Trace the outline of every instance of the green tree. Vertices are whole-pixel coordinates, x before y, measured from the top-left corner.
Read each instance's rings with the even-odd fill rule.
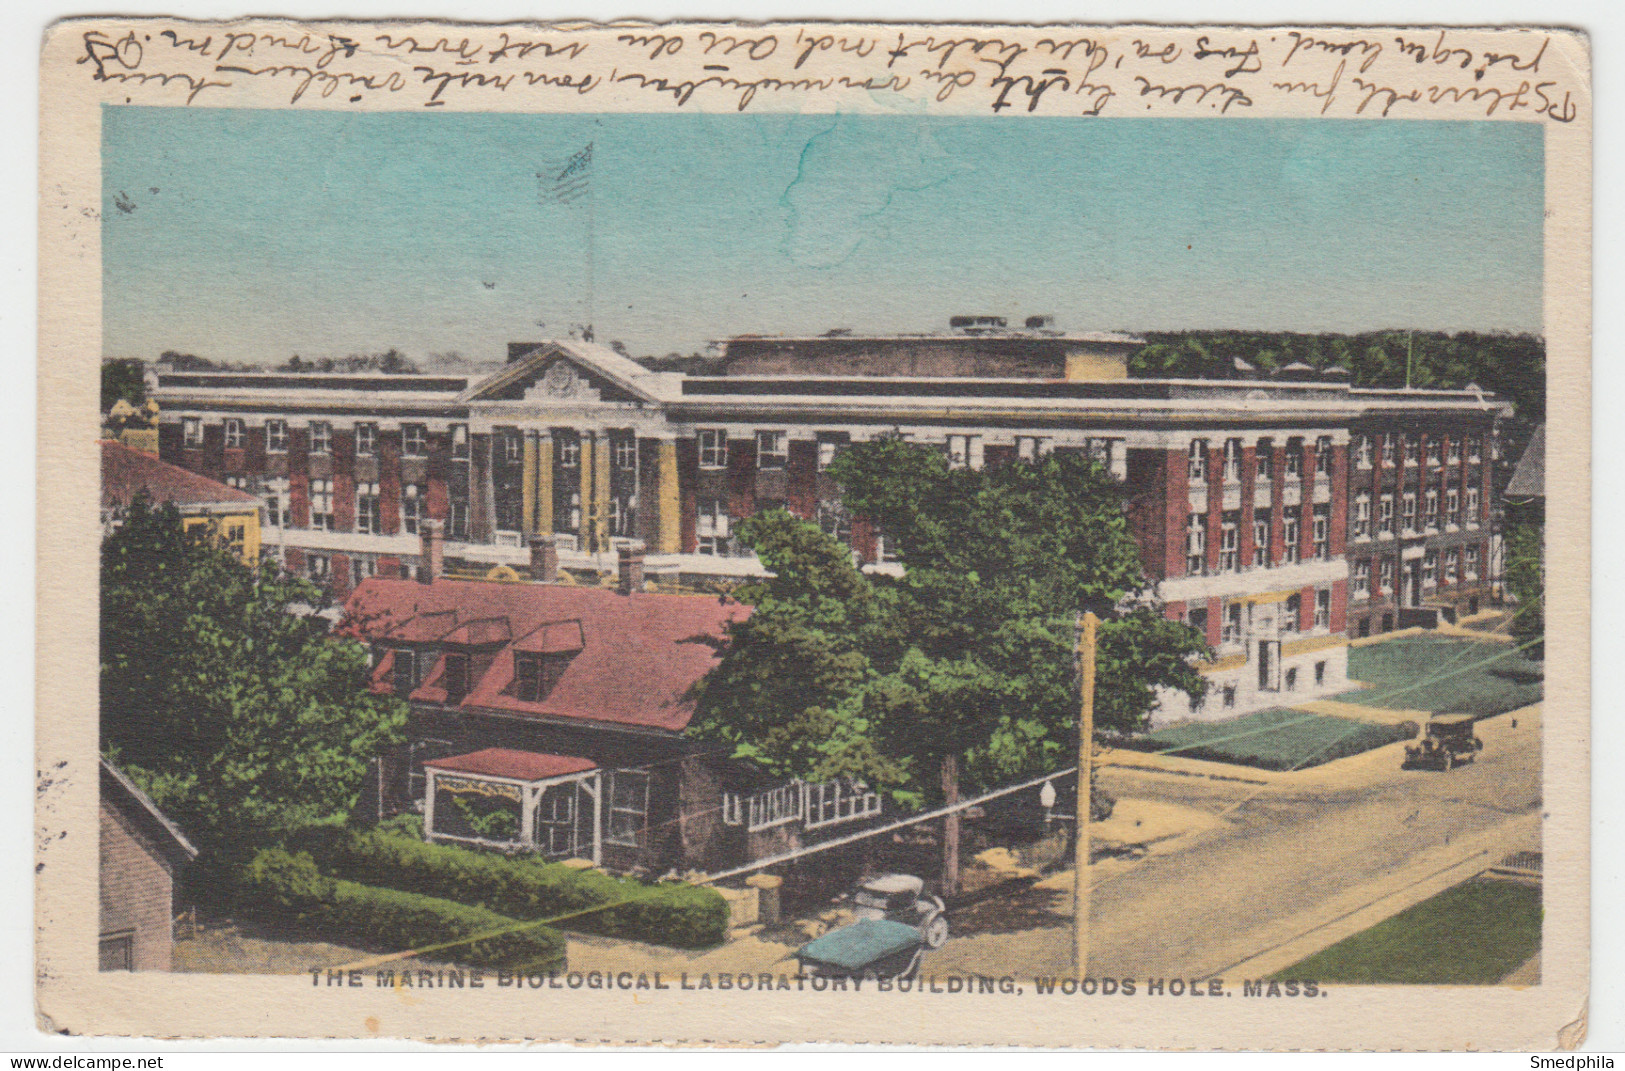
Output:
[[[1507,588],[1518,602],[1508,631],[1520,645],[1528,644],[1524,652],[1531,658],[1543,658],[1544,616],[1544,527],[1538,523],[1525,521],[1509,525],[1505,535],[1505,574]]]
[[[121,400],[138,409],[146,400],[143,366],[141,360],[124,358],[120,359],[104,359],[101,368],[101,413],[106,414],[117,401]]]
[[[395,698],[372,695],[364,688],[369,658],[360,643],[329,635],[324,621],[299,612],[297,604],[318,605],[320,592],[308,582],[281,576],[271,563],[250,570],[206,528],[185,530],[174,507],[153,508],[139,497],[123,523],[103,544],[101,572],[101,724],[103,748],[202,846],[226,860],[252,853],[266,835],[305,823],[348,813],[357,801],[369,757],[401,738],[407,707]]]
[[[752,518],[739,532],[777,576],[740,596],[757,607],[749,621],[732,629],[722,664],[705,683],[696,731],[736,743],[736,752],[810,779],[845,773],[877,781],[915,803],[940,797],[940,771],[956,767],[970,785],[987,785],[1065,765],[1076,746],[1077,678],[1073,655],[1075,615],[1089,609],[1103,617],[1097,688],[1097,726],[1127,732],[1144,726],[1161,686],[1199,695],[1206,685],[1190,661],[1208,650],[1195,630],[1164,619],[1147,598],[1138,550],[1123,514],[1121,488],[1098,465],[1079,455],[1064,454],[982,470],[950,469],[941,453],[892,438],[853,446],[830,468],[852,510],[878,524],[905,567],[901,577],[860,574],[841,544],[781,511]]]

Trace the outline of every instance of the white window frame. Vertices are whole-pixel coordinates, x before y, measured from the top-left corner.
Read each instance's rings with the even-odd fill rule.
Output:
[[[1018,460],[1029,462],[1037,460],[1049,455],[1053,449],[1053,439],[1048,437],[1028,436],[1015,436],[1016,450]],[[1108,454],[1109,459],[1109,441],[1106,441]],[[1099,440],[1090,439],[1091,445]]]
[[[239,418],[226,418],[224,422],[224,444],[226,448],[235,449],[241,449],[244,444],[244,422]]]
[[[379,507],[379,488],[377,483],[373,481],[357,482],[356,492],[355,530],[361,533],[376,534],[381,532],[381,515]]]
[[[1317,440],[1315,450],[1315,475],[1330,477],[1333,465],[1333,445],[1331,436],[1320,436]]]
[[[202,419],[198,417],[182,417],[183,446],[190,448],[202,447],[204,440]]]
[[[1191,440],[1188,450],[1188,480],[1193,483],[1205,482],[1207,469],[1207,440],[1203,439]]]
[[[1242,461],[1242,440],[1238,438],[1231,438],[1224,441],[1222,460],[1223,474],[1223,482],[1228,483],[1238,483],[1241,477]]]
[[[419,423],[402,424],[402,456],[409,458],[422,458],[428,456],[428,434],[426,425]]]
[[[307,578],[313,581],[323,581],[331,578],[331,558],[329,554],[321,552],[307,552],[305,572]]]
[[[1253,534],[1254,538],[1253,563],[1255,567],[1266,567],[1269,562],[1271,519],[1269,509],[1254,509]]]
[[[1461,440],[1459,436],[1453,436],[1448,439],[1446,451],[1446,460],[1448,464],[1459,464],[1462,457]]]
[[[979,470],[983,463],[983,442],[981,436],[971,435],[951,434],[945,437],[949,468]]]
[[[1188,517],[1186,529],[1186,563],[1187,575],[1197,576],[1206,575],[1206,514],[1192,513]]]
[[[728,468],[728,441],[727,430],[723,428],[696,428],[696,440],[698,449],[699,467],[704,470],[716,470]]]
[[[557,445],[557,453],[559,466],[564,469],[577,469],[580,464],[580,453],[581,439],[577,436],[572,435],[559,437]]]
[[[426,506],[426,487],[416,483],[403,483],[401,489],[401,531],[413,536],[420,533],[422,521],[428,516]]]
[[[614,467],[621,471],[631,471],[637,468],[638,443],[635,435],[631,436],[622,435],[612,438],[612,454]]]
[[[634,848],[638,847],[647,822],[650,774],[647,770],[633,770],[617,769],[610,771],[606,786],[606,812],[603,842],[612,845]],[[617,832],[617,817],[624,828],[628,815],[632,818],[630,833],[623,829]],[[631,793],[623,803],[623,788],[630,788]]]
[[[282,419],[268,419],[265,424],[266,432],[266,445],[267,453],[274,454],[285,454],[288,449],[288,428],[287,421]]]
[[[505,429],[501,434],[503,446],[503,458],[506,463],[513,464],[521,462],[523,454],[523,435],[516,429]]]
[[[1353,538],[1357,540],[1365,540],[1371,537],[1371,499],[1369,493],[1362,492],[1356,495],[1354,502],[1354,512],[1352,530]]]
[[[788,459],[788,434],[783,431],[767,429],[755,431],[757,468],[765,470],[780,470],[787,467]]]
[[[1238,602],[1229,602],[1224,604],[1223,615],[1221,622],[1221,646],[1232,646],[1239,645],[1242,641],[1242,604]]]
[[[1461,519],[1461,496],[1459,487],[1451,486],[1446,488],[1445,503],[1445,523],[1450,524],[1459,524]]]
[[[1440,522],[1439,511],[1439,500],[1438,489],[1429,487],[1425,490],[1423,501],[1423,523],[1426,531],[1436,531],[1439,527]]]
[[[287,520],[287,510],[289,483],[287,477],[271,477],[264,480],[262,491],[262,499],[265,505],[268,527],[282,528]]]
[[[1379,596],[1385,596],[1391,593],[1394,589],[1396,571],[1394,558],[1384,557],[1379,561],[1378,572],[1378,582],[1377,591]]]
[[[1240,520],[1239,511],[1228,511],[1221,514],[1219,561],[1219,572],[1235,572],[1239,570],[1239,540]]]
[[[355,452],[358,457],[372,456],[376,454],[377,447],[378,425],[372,422],[360,422],[355,425]]]
[[[1270,439],[1260,439],[1255,447],[1255,483],[1271,483],[1274,473],[1273,457],[1274,449],[1274,442]]]
[[[1463,576],[1465,581],[1476,581],[1479,577],[1479,548],[1475,545],[1468,545],[1465,549],[1463,564]]]
[[[1295,511],[1288,511],[1283,518],[1283,564],[1296,564],[1301,558],[1301,515]]]
[[[696,506],[696,553],[714,556],[726,556],[731,535],[731,518],[727,510],[727,500],[719,495],[698,499]]]
[[[1378,528],[1379,533],[1394,534],[1395,530],[1395,509],[1394,494],[1385,492],[1379,499]]]
[[[1401,519],[1402,531],[1409,533],[1417,531],[1417,497],[1414,491],[1407,491],[1402,494],[1402,504]]]
[[[1443,553],[1441,581],[1444,585],[1452,585],[1458,583],[1460,563],[1460,554],[1457,548],[1449,548]]]
[[[1369,559],[1361,559],[1354,563],[1352,582],[1354,597],[1361,599],[1368,599],[1371,591],[1371,563]]]
[[[1381,464],[1393,468],[1398,457],[1396,439],[1394,433],[1385,433],[1382,440],[1381,457]]]
[[[817,469],[821,472],[827,469],[834,461],[839,453],[839,443],[833,440],[820,439],[817,443]]]
[[[1323,561],[1330,560],[1329,538],[1330,532],[1330,506],[1314,506],[1311,513],[1312,547],[1312,556],[1314,560]]]
[[[1469,485],[1464,490],[1464,499],[1465,519],[1468,524],[1476,523],[1479,519],[1479,488],[1475,485]]]
[[[1318,630],[1330,630],[1331,589],[1321,588],[1316,590],[1313,614],[1313,629]]]
[[[1362,470],[1370,470],[1373,466],[1373,445],[1370,436],[1361,435],[1356,439],[1356,463],[1358,468]]]
[[[310,529],[315,530],[332,530],[334,525],[333,508],[333,482],[330,478],[318,477],[310,480],[309,489]]]
[[[1303,439],[1293,439],[1288,441],[1285,452],[1285,478],[1301,478],[1303,471]]]
[[[312,421],[309,426],[309,453],[317,455],[327,455],[331,453],[332,426],[330,422],[322,421]]]
[[[1424,588],[1437,587],[1439,570],[1439,552],[1435,549],[1429,548],[1424,551],[1422,570],[1422,580]]]
[[[459,423],[451,426],[451,457],[455,460],[467,460],[469,456],[469,428],[467,424]]]

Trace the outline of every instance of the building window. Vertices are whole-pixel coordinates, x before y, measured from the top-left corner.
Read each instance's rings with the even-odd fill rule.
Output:
[[[1235,707],[1237,690],[1235,684],[1225,684],[1222,690],[1222,701],[1225,709],[1231,709]]]
[[[455,540],[466,540],[468,529],[467,523],[468,515],[468,508],[466,502],[459,500],[452,500],[448,506],[447,538]]]
[[[1315,471],[1317,476],[1330,476],[1332,468],[1333,450],[1331,436],[1322,436],[1317,439],[1315,461]]]
[[[1461,519],[1460,512],[1460,490],[1453,486],[1446,489],[1445,511],[1446,523],[1453,525],[1459,524]]]
[[[609,804],[604,843],[627,847],[637,847],[646,821],[649,775],[645,771],[615,770],[609,774]]]
[[[355,451],[358,456],[370,456],[376,453],[377,427],[375,423],[366,422],[355,425]]]
[[[561,678],[569,660],[565,657],[528,652],[516,652],[514,687],[516,698],[524,702],[544,702]]]
[[[183,444],[188,447],[199,447],[203,445],[203,437],[202,422],[200,418],[192,417],[187,417],[182,419],[183,439]]]
[[[1355,446],[1356,463],[1358,468],[1365,470],[1372,468],[1373,456],[1373,447],[1371,437],[1362,435],[1356,439]]]
[[[1050,438],[1027,436],[1016,436],[1016,442],[1017,458],[1022,461],[1033,461],[1050,454],[1054,442]],[[1105,444],[1109,458],[1109,440]],[[1097,440],[1090,440],[1091,447]]]
[[[1223,453],[1223,478],[1226,483],[1238,482],[1241,478],[1242,444],[1241,439],[1227,439],[1224,444]]]
[[[1239,568],[1239,512],[1232,511],[1221,514],[1219,568],[1221,572],[1236,572]]]
[[[226,447],[235,449],[243,447],[243,420],[236,418],[227,418],[224,423],[224,442]]]
[[[415,535],[419,533],[420,524],[425,515],[424,489],[420,484],[410,483],[402,486],[402,526],[406,533]]]
[[[1432,531],[1437,530],[1439,522],[1439,497],[1437,489],[1430,488],[1424,494],[1424,523],[1427,530]]]
[[[758,469],[783,469],[787,462],[787,433],[780,431],[764,431],[760,430],[755,433]]]
[[[631,471],[636,469],[638,457],[637,440],[635,435],[620,435],[612,439],[612,449],[613,463],[616,469],[623,471]]]
[[[377,533],[381,530],[379,508],[378,485],[374,482],[358,482],[356,492],[356,531],[363,533]]]
[[[325,478],[312,478],[310,482],[310,525],[311,529],[328,530],[333,527],[332,480]]]
[[[1437,586],[1438,577],[1439,557],[1437,550],[1429,549],[1424,553],[1423,564],[1423,582],[1425,587]]]
[[[247,477],[240,475],[228,475],[223,479],[226,485],[238,490],[247,490]]]
[[[572,490],[570,496],[570,504],[568,524],[568,530],[579,533],[581,529],[582,516],[581,503],[581,496],[579,490]]]
[[[1242,641],[1242,621],[1243,605],[1238,602],[1226,603],[1225,610],[1225,616],[1221,630],[1221,644],[1226,645],[1239,645]]]
[[[451,426],[451,456],[455,459],[467,459],[469,455],[469,432],[467,424],[456,424]]]
[[[1270,528],[1270,511],[1266,509],[1255,509],[1253,521],[1253,539],[1252,564],[1256,567],[1267,566],[1269,558]]]
[[[1402,497],[1402,525],[1405,532],[1410,533],[1416,531],[1417,509],[1416,493],[1412,492],[1405,492]]]
[[[1300,561],[1301,517],[1300,510],[1286,512],[1283,523],[1283,563],[1292,564]]]
[[[309,553],[306,557],[306,569],[308,578],[313,581],[324,582],[330,578],[331,572],[331,563],[330,558],[327,554],[317,553]]]
[[[1383,436],[1382,443],[1381,462],[1384,466],[1393,467],[1397,458],[1395,437],[1392,433],[1388,433]]]
[[[983,461],[982,437],[966,435],[948,435],[946,441],[949,467],[955,469],[981,469]]]
[[[1447,462],[1450,464],[1458,464],[1461,460],[1461,440],[1457,437],[1453,437],[1448,440],[1447,447]]]
[[[359,586],[364,580],[374,577],[376,573],[376,559],[368,556],[353,556],[351,560],[352,570],[352,584]]]
[[[1379,502],[1379,531],[1392,535],[1395,531],[1394,499],[1392,494],[1383,494]]]
[[[403,424],[402,429],[402,451],[404,457],[417,458],[426,457],[428,452],[428,438],[426,425],[420,424]],[[516,455],[510,455],[510,460],[516,459]]]
[[[1429,439],[1427,452],[1428,466],[1432,468],[1437,468],[1441,463],[1442,447],[1440,439],[1437,436]]]
[[[617,495],[610,498],[608,503],[609,511],[609,535],[617,537],[630,537],[633,533],[635,514],[634,510],[635,498],[631,496]]]
[[[267,452],[272,453],[286,453],[288,446],[288,430],[286,421],[281,419],[271,419],[266,422],[266,430]]]
[[[1318,630],[1325,630],[1330,628],[1331,589],[1317,589],[1315,597],[1313,627]]]
[[[286,524],[286,509],[288,482],[284,476],[266,479],[263,486],[263,499],[266,510],[266,521],[269,526],[279,528]]]
[[[1351,529],[1352,537],[1357,540],[1362,540],[1370,538],[1371,510],[1371,503],[1369,493],[1360,493],[1354,500],[1353,520]]]
[[[1418,464],[1420,453],[1420,443],[1416,436],[1404,437],[1403,443],[1405,466],[1414,466]]]
[[[710,469],[726,468],[728,461],[728,443],[726,429],[697,429],[699,464],[701,468]]]
[[[1287,669],[1284,674],[1284,690],[1289,691],[1295,691],[1297,684],[1297,670],[1295,666]]]
[[[1369,560],[1359,560],[1354,563],[1353,572],[1353,596],[1358,599],[1367,599],[1370,595],[1371,571],[1371,564]]]
[[[713,497],[699,500],[696,531],[698,544],[697,553],[718,556],[727,554],[730,535],[730,520],[724,499]]]
[[[1255,453],[1256,479],[1260,482],[1271,482],[1273,471],[1273,441],[1269,439],[1262,439],[1257,444]]]
[[[819,471],[824,471],[833,463],[839,452],[839,445],[836,441],[820,439],[817,444],[817,466]]]
[[[1464,578],[1468,581],[1477,581],[1479,573],[1479,548],[1475,546],[1469,546],[1465,548],[1464,569]]]
[[[516,464],[520,462],[522,457],[522,435],[515,429],[504,429],[500,434],[504,461],[510,464]]]
[[[1189,515],[1186,532],[1187,575],[1202,575],[1205,571],[1205,555],[1206,537],[1205,518],[1203,514],[1193,513]]]
[[[1287,597],[1284,603],[1280,624],[1280,628],[1283,633],[1294,633],[1299,631],[1301,619],[1301,595],[1294,594]]]
[[[124,932],[100,935],[98,941],[98,971],[134,971],[134,930]]]
[[[580,462],[580,440],[577,435],[570,433],[557,436],[557,454],[560,467],[564,469],[574,469],[578,467]]]
[[[469,692],[469,655],[460,653],[449,653],[445,655],[441,683],[446,693],[448,702],[456,703],[461,701]]]
[[[1476,434],[1467,438],[1466,442],[1467,460],[1470,463],[1475,464],[1480,462],[1482,454],[1482,438]]]
[[[1287,445],[1285,457],[1285,476],[1289,478],[1297,478],[1302,476],[1303,456],[1302,439],[1290,439]]]
[[[1186,623],[1205,637],[1207,633],[1208,611],[1205,605],[1192,605],[1186,611]]]
[[[842,544],[850,545],[851,537],[849,516],[843,508],[835,504],[819,501],[815,511],[815,519],[821,531]]]
[[[1315,560],[1325,561],[1330,559],[1329,542],[1330,518],[1330,505],[1315,505],[1312,511],[1312,550]]]
[[[1459,560],[1460,556],[1457,549],[1451,548],[1444,553],[1442,582],[1447,585],[1458,583]]]
[[[239,523],[230,523],[225,526],[225,541],[230,549],[239,556],[243,555],[246,545],[246,525]]]
[[[312,422],[309,429],[310,433],[310,452],[314,454],[331,454],[331,424],[327,422]]]
[[[1317,661],[1314,666],[1314,670],[1315,684],[1317,688],[1323,686],[1325,681],[1327,663],[1324,661]]]
[[[1190,444],[1188,454],[1188,480],[1193,483],[1205,481],[1206,477],[1207,440],[1193,440]]]
[[[1468,486],[1465,490],[1465,505],[1466,519],[1468,523],[1473,523],[1479,520],[1479,489],[1475,486]]]
[[[1390,558],[1383,558],[1379,564],[1379,576],[1377,592],[1379,596],[1385,596],[1393,592],[1394,588],[1395,568],[1395,560]]]

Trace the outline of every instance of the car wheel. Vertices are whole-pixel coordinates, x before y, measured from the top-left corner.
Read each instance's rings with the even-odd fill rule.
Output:
[[[949,922],[943,914],[933,914],[926,919],[921,929],[922,937],[926,946],[933,950],[941,949],[945,944],[949,935]]]

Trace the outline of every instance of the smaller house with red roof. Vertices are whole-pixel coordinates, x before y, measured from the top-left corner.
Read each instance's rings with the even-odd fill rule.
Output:
[[[101,516],[104,537],[119,526],[135,499],[144,495],[153,506],[171,505],[178,509],[185,529],[214,526],[218,537],[251,566],[257,564],[260,556],[260,499],[244,490],[208,478],[117,441],[102,440],[102,473]]]
[[[529,581],[447,579],[432,567],[416,580],[369,578],[352,591],[339,629],[366,642],[374,654],[368,688],[408,699],[411,711],[407,745],[379,759],[366,805],[380,816],[420,809],[429,839],[534,851],[553,858],[579,858],[610,869],[659,873],[738,864],[798,845],[805,828],[878,816],[879,797],[846,785],[805,786],[765,777],[716,746],[685,734],[695,710],[695,686],[718,662],[729,624],[747,618],[750,607],[719,597],[653,593],[644,589],[639,549],[621,550],[619,588],[578,586],[558,570],[554,545],[538,538]],[[438,562],[439,526],[427,526],[424,561]]]

